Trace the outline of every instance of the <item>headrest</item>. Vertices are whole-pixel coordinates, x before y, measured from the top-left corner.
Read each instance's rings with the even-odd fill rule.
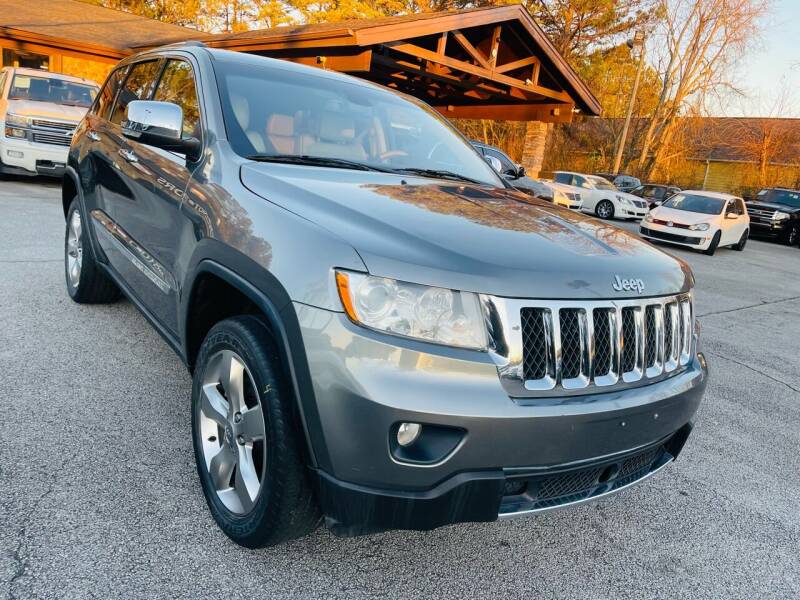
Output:
[[[346,115],[330,112],[321,114],[319,132],[319,140],[331,143],[344,143],[351,142],[355,137],[355,124],[354,119]]]
[[[274,114],[269,117],[267,124],[267,135],[284,136],[294,136],[294,117],[282,114]]]
[[[250,114],[250,109],[248,100],[244,96],[232,95],[231,98],[231,105],[236,119],[243,130],[247,130],[249,126]]]

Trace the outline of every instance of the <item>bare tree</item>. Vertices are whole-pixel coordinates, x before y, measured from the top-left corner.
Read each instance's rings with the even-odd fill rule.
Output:
[[[730,87],[728,76],[737,59],[758,39],[762,20],[772,0],[660,0],[660,19],[651,41],[661,79],[661,87],[658,101],[642,143],[638,164],[641,173],[649,177],[662,160],[674,135],[677,119],[689,106],[701,103],[706,94],[724,87]]]

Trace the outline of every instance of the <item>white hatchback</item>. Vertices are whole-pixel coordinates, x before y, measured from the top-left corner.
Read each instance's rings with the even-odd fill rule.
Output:
[[[676,194],[647,214],[640,227],[640,234],[647,239],[692,247],[712,256],[719,246],[731,246],[736,250],[743,250],[748,239],[750,226],[749,217],[742,198],[727,194],[705,191],[685,190]]]

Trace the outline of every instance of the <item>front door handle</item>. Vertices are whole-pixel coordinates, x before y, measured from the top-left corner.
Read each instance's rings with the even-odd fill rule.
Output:
[[[133,163],[138,162],[138,158],[135,153],[131,150],[123,148],[118,150],[118,154],[124,159],[129,162]]]
[[[91,140],[97,142],[101,140],[101,136],[96,132],[90,129],[87,133],[87,137]]]

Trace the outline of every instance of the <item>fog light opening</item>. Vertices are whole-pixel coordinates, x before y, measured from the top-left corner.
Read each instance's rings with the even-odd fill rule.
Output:
[[[400,446],[407,447],[413,444],[419,437],[421,433],[422,427],[419,423],[404,422],[399,425],[397,436],[397,441]]]

